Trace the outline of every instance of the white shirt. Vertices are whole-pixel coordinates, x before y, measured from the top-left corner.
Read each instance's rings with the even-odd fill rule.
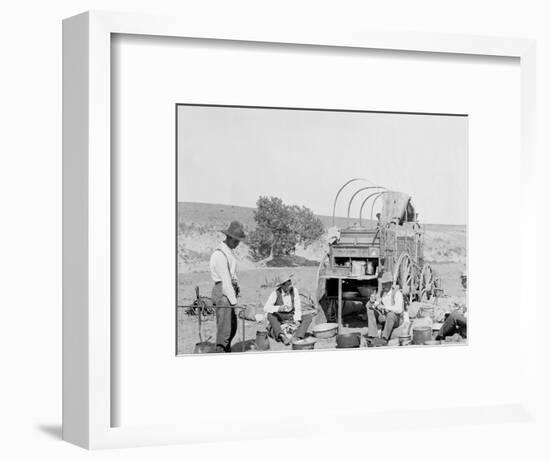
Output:
[[[223,241],[212,254],[209,263],[210,267],[211,277],[214,282],[222,282],[222,292],[228,299],[231,305],[236,305],[237,301],[236,294],[232,282],[238,282],[236,271],[237,261],[231,249]]]
[[[393,306],[391,303],[391,290],[382,296],[381,300],[384,308],[388,309],[388,310],[398,314],[402,313],[404,309],[404,303],[403,296],[400,289],[395,291],[394,302]]]
[[[292,310],[292,298],[289,292],[285,294],[283,290],[281,294],[282,294],[283,306],[275,305],[277,298],[277,290],[273,290],[264,306],[264,311],[267,315],[268,313],[283,312],[288,312]],[[302,315],[302,311],[300,298],[298,290],[296,287],[293,287],[294,293],[294,321],[301,321]]]

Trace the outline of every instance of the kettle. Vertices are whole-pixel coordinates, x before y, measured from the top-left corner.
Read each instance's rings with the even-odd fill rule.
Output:
[[[270,345],[267,331],[257,331],[256,334],[255,347],[256,345],[257,350],[263,351],[270,350]]]

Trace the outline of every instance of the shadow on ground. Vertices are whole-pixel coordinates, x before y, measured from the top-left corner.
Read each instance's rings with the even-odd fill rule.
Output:
[[[37,425],[36,429],[54,439],[61,440],[62,440],[62,427],[61,425],[51,424],[44,424],[42,425]]]

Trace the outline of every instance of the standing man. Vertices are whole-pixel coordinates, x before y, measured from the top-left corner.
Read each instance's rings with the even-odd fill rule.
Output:
[[[214,283],[212,291],[212,301],[216,311],[216,324],[217,328],[216,341],[216,352],[231,352],[231,342],[235,335],[237,330],[237,319],[234,307],[237,305],[237,297],[240,291],[236,272],[236,260],[233,251],[246,236],[242,224],[237,221],[232,221],[227,230],[222,231],[226,236],[225,240],[215,249],[210,258],[210,266],[211,276]]]

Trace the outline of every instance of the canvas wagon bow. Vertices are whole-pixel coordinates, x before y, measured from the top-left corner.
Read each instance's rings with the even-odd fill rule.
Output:
[[[347,224],[341,228],[334,226],[336,206],[341,193],[346,187],[364,180],[360,178],[354,178],[343,185],[336,194],[333,207],[333,226],[329,232],[328,252],[320,264],[318,274],[318,301],[328,320],[337,320],[341,330],[342,316],[346,314],[345,309],[353,309],[353,302],[362,303],[373,292],[381,293],[382,275],[390,273],[393,284],[400,287],[407,304],[413,301],[424,301],[432,298],[438,285],[438,280],[429,264],[424,263],[423,253],[424,233],[410,195],[380,186],[368,185],[356,189],[349,200],[347,210]],[[359,198],[363,198],[359,210],[359,220],[353,225],[349,225],[352,203]],[[379,204],[380,211],[373,216],[375,204]],[[369,211],[369,219],[364,218],[364,211]]]

